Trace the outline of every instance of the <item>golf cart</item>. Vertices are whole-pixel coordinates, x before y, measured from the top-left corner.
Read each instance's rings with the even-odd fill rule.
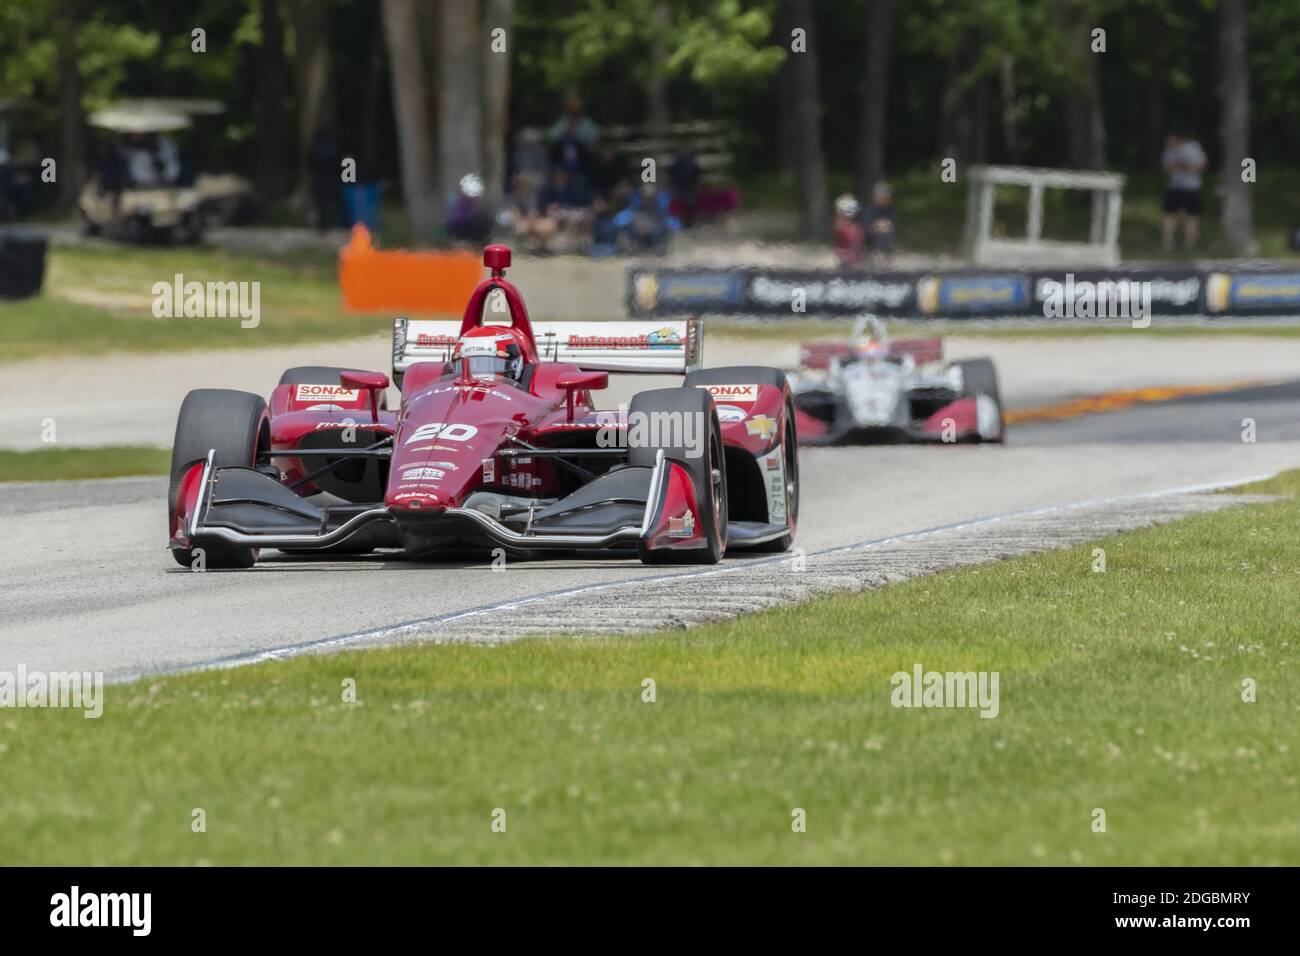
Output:
[[[246,222],[252,217],[255,207],[253,186],[248,179],[233,173],[216,173],[182,163],[181,185],[191,185],[197,193],[201,220],[206,229]],[[226,109],[218,99],[155,97],[153,98],[125,100],[119,103],[120,107],[138,111],[174,113],[190,118],[194,125],[191,135],[191,147],[198,146],[197,152],[204,153],[201,144],[210,141],[215,132],[211,118],[221,116]]]
[[[198,242],[203,227],[197,190],[180,184],[179,157],[167,134],[190,127],[191,119],[182,113],[137,106],[123,106],[98,111],[90,116],[90,126],[114,133],[113,142],[103,146],[78,200],[84,229],[88,235],[103,235],[133,241],[164,240]]]

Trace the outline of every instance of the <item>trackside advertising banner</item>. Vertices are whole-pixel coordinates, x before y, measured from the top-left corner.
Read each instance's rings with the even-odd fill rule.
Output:
[[[1300,270],[1269,269],[1230,271],[1184,268],[1086,270],[1026,270],[966,269],[947,272],[856,272],[750,269],[720,270],[631,267],[628,272],[627,309],[634,317],[667,317],[688,314],[778,317],[854,315],[869,312],[884,316],[955,320],[1005,318],[1083,321],[1112,318],[1116,302],[1140,304],[1153,316],[1200,315],[1223,318],[1258,316],[1300,316]]]

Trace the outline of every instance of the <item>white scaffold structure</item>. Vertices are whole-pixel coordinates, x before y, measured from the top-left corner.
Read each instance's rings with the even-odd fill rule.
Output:
[[[969,184],[965,228],[966,254],[978,265],[1089,265],[1107,267],[1120,263],[1119,241],[1120,215],[1125,177],[1121,174],[1103,171],[1071,170],[1009,166],[974,166],[966,173]],[[1088,242],[1048,240],[1042,238],[1044,191],[1048,188],[1086,190],[1092,193],[1090,232]],[[1026,232],[1024,238],[994,237],[993,225],[996,188],[1003,185],[1027,188],[1029,192]]]

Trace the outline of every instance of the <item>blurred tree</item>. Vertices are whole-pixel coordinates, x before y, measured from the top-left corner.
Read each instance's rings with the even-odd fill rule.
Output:
[[[295,87],[297,106],[297,143],[298,153],[297,184],[294,194],[294,205],[304,209],[311,191],[309,155],[312,139],[319,129],[334,128],[331,80],[331,54],[328,5],[320,0],[293,0],[294,51],[295,55]]]
[[[483,54],[483,172],[489,204],[494,208],[502,202],[506,164],[510,83],[510,62],[513,51],[512,20],[514,0],[486,0],[484,7]],[[506,46],[504,52],[498,52],[495,33],[498,29],[504,32],[499,36]]]
[[[255,183],[262,200],[266,202],[277,196],[283,196],[285,191],[284,177],[288,167],[285,163],[284,104],[287,82],[284,27],[279,0],[260,0],[261,38],[258,75],[259,98],[258,151]]]
[[[1222,220],[1224,237],[1233,254],[1244,256],[1255,252],[1252,217],[1251,196],[1252,183],[1246,181],[1242,163],[1250,158],[1250,135],[1249,72],[1247,48],[1247,0],[1221,0],[1221,44],[1220,71],[1223,102],[1223,146],[1222,169],[1224,199]]]
[[[438,144],[441,163],[442,200],[446,201],[455,194],[459,180],[468,173],[483,175],[483,119],[482,96],[483,64],[486,47],[483,41],[476,2],[442,0],[439,6],[441,16],[439,25],[440,53],[438,61]]]
[[[58,98],[61,121],[61,168],[59,199],[61,205],[69,208],[75,204],[85,173],[86,150],[84,133],[85,127],[79,54],[77,46],[77,26],[80,21],[81,5],[77,0],[60,0],[56,7],[57,17],[56,21],[59,92]]]
[[[789,7],[789,22],[798,30],[802,30],[806,45],[802,50],[792,50],[790,55],[793,65],[788,77],[793,86],[791,97],[795,119],[794,133],[797,137],[796,170],[801,192],[801,229],[806,238],[828,239],[830,226],[824,157],[821,138],[821,96],[818,69],[819,53],[810,0],[783,0]]]
[[[1091,32],[1100,24],[1092,0],[1057,0],[1059,30],[1065,70],[1064,94],[1067,164],[1073,168],[1100,169],[1106,166],[1106,134],[1104,108],[1101,94],[1099,61],[1102,54],[1093,51],[1090,44]]]
[[[0,95],[23,105],[23,135],[32,137],[43,154],[58,160],[58,202],[65,207],[74,204],[84,179],[87,144],[85,114],[114,100],[131,63],[153,57],[158,47],[158,35],[112,19],[112,11],[90,6],[82,0],[30,0],[17,4],[0,4]]]
[[[427,241],[435,236],[441,223],[441,204],[439,195],[436,160],[431,138],[420,28],[415,0],[382,0],[382,16],[388,52],[393,107],[396,122],[403,192],[412,230],[418,238]]]
[[[864,206],[868,203],[875,184],[883,179],[884,147],[886,132],[885,116],[888,99],[888,73],[890,14],[890,0],[871,0],[865,33],[862,81],[860,95],[861,109],[858,133],[856,175],[856,191]]]
[[[768,3],[746,7],[738,0],[586,0],[575,12],[559,18],[560,46],[541,63],[553,90],[575,89],[607,64],[616,64],[622,72],[632,74],[646,98],[645,117],[660,113],[659,122],[672,111],[666,84],[669,78],[682,77],[707,90],[724,93],[742,90],[746,85],[773,73],[784,58],[784,49],[766,44],[772,24]]]

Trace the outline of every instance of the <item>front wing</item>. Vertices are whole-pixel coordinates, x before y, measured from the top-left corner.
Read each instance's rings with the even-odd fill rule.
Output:
[[[382,505],[321,506],[300,497],[274,478],[253,468],[214,468],[213,453],[189,466],[179,485],[170,548],[196,549],[211,541],[243,547],[311,551],[397,543],[413,557],[440,551],[500,547],[516,552],[634,547],[643,540],[650,550],[701,548],[705,543],[690,472],[680,463],[659,454],[653,468],[622,468],[597,478],[563,500],[523,513],[493,513],[490,494],[478,505],[472,495],[466,506],[421,512],[395,512]]]

